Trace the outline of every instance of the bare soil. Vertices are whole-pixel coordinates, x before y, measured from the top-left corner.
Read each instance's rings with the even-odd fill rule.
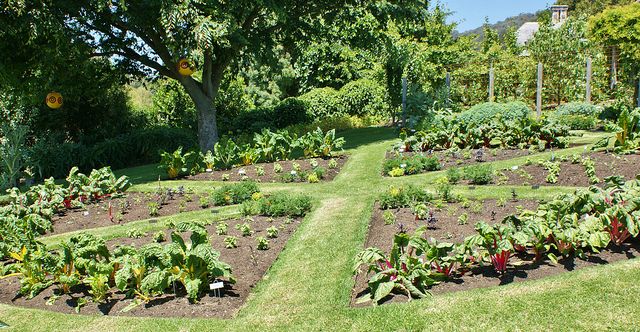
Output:
[[[89,303],[81,309],[80,313],[90,315],[143,316],[158,317],[205,317],[228,318],[233,317],[246,300],[252,289],[263,277],[285,246],[288,240],[300,223],[301,219],[254,217],[247,220],[240,219],[225,221],[228,225],[228,235],[238,237],[238,248],[226,249],[223,240],[227,235],[216,235],[216,224],[207,226],[213,248],[221,253],[220,259],[230,265],[237,282],[233,284],[227,283],[219,295],[211,291],[204,292],[196,305],[188,302],[184,288],[177,282],[173,291],[156,298],[146,305],[141,305],[128,312],[121,311],[134,301],[113,287],[109,300],[102,304]],[[0,281],[0,302],[20,306],[41,309],[70,314],[74,314],[78,299],[85,297],[90,298],[87,287],[81,286],[73,289],[71,294],[61,296],[51,305],[45,304],[56,292],[56,286],[50,287],[32,299],[28,300],[17,294],[20,287],[19,279],[12,277]],[[108,241],[108,246],[112,249],[124,245],[133,245],[137,247],[153,242],[153,234],[148,234],[139,239],[123,238]],[[257,237],[267,237],[266,229],[272,226],[279,228],[278,238],[269,239],[269,250],[257,250]],[[249,222],[254,233],[244,238],[234,225]],[[169,239],[169,231],[165,231],[165,237]],[[186,233],[183,238],[189,238]]]
[[[585,172],[585,167],[580,163],[574,164],[569,161],[561,162],[560,170],[557,183],[551,184],[546,182],[548,172],[544,167],[539,165],[533,160],[534,164],[520,166],[516,169],[512,168],[502,172],[506,176],[502,180],[498,178],[494,179],[495,183],[509,185],[529,185],[552,186],[564,186],[585,187],[590,185],[588,177]],[[617,155],[612,153],[600,152],[596,152],[587,155],[593,160],[595,165],[596,175],[602,182],[606,177],[616,175],[622,176],[627,180],[633,179],[640,174],[640,155]]]
[[[52,222],[54,230],[47,234],[59,234],[74,231],[129,223],[129,222],[164,216],[174,215],[179,213],[198,210],[203,208],[200,204],[200,198],[203,197],[208,201],[208,196],[205,195],[201,196],[187,192],[180,194],[174,191],[173,197],[165,195],[164,204],[159,194],[145,193],[128,193],[126,196],[117,198],[108,198],[96,203],[87,204],[83,207],[64,211],[60,214],[54,216]],[[149,203],[158,203],[158,215],[150,215]],[[109,212],[109,206],[111,206],[111,215]]]
[[[227,170],[218,170],[187,177],[187,180],[226,181],[240,181],[250,179],[259,182],[307,182],[306,176],[300,176],[313,170],[312,161],[317,162],[317,166],[324,169],[324,174],[321,182],[328,181],[332,181],[338,174],[349,158],[345,155],[339,155],[329,159],[317,158],[281,161],[269,163],[263,163],[247,166],[237,167]],[[300,165],[300,170],[296,172],[297,176],[292,177],[290,176],[294,170],[294,164]],[[330,159],[336,160],[337,167],[333,168],[329,168]],[[282,169],[280,172],[275,172],[274,167],[278,163]],[[258,175],[257,168],[261,168],[265,171],[263,175]],[[228,176],[227,180],[222,179],[224,176]]]
[[[611,246],[597,254],[588,252],[586,260],[575,258],[568,258],[560,259],[558,264],[553,264],[547,260],[536,262],[531,255],[521,254],[512,258],[511,262],[521,261],[526,264],[519,266],[510,266],[506,273],[501,276],[496,273],[491,265],[474,268],[466,274],[451,281],[437,284],[431,287],[430,294],[437,294],[504,285],[516,282],[538,279],[586,267],[604,264],[640,256],[640,244],[637,239],[619,247]],[[491,223],[492,218],[498,223],[506,216],[516,213],[521,208],[534,209],[538,206],[538,202],[526,200],[521,200],[517,202],[509,201],[502,207],[498,206],[496,200],[485,200],[480,212],[474,214],[470,212],[470,208],[465,209],[460,207],[460,203],[450,204],[445,208],[441,209],[435,228],[428,229],[425,236],[446,242],[461,243],[465,237],[475,234],[474,225],[476,221],[485,221]],[[393,238],[398,230],[398,223],[402,223],[406,232],[410,234],[420,226],[426,225],[425,221],[417,221],[409,209],[403,209],[393,210],[397,218],[396,225],[385,225],[382,210],[376,206],[369,229],[365,247],[375,247],[383,249],[387,253],[391,250]],[[372,303],[356,303],[358,298],[368,293],[367,281],[370,276],[363,271],[355,276],[355,285],[352,291],[352,306],[368,306]],[[383,302],[403,302],[408,300],[408,296],[396,294],[386,298]],[[458,216],[466,212],[469,216],[468,222],[462,225],[458,223]]]

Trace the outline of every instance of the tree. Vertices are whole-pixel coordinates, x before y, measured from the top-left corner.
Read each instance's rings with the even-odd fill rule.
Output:
[[[622,66],[626,67],[635,80],[640,80],[640,23],[640,4],[636,3],[627,6],[615,7],[608,9],[593,17],[589,21],[589,29],[590,37],[603,45],[610,47],[615,47],[619,52],[619,60]],[[639,93],[638,86],[636,82],[634,98],[637,98]]]
[[[14,0],[2,13],[6,15],[36,11],[51,17],[48,23],[57,22],[63,29],[58,36],[64,33],[90,49],[92,56],[106,56],[133,72],[155,73],[178,81],[193,101],[198,115],[198,135],[201,149],[210,151],[218,138],[217,113],[214,101],[224,77],[233,63],[243,57],[254,56],[264,56],[275,49],[274,45],[295,45],[296,41],[314,39],[326,31],[328,26],[338,27],[347,22],[339,22],[340,14],[354,8],[373,7],[378,9],[376,18],[388,20],[405,16],[414,19],[416,13],[427,11],[428,2],[420,0],[406,1],[379,1],[365,2],[353,0],[281,1],[247,1],[184,0],[170,1],[157,0],[143,1],[128,1]],[[180,75],[176,64],[182,57],[196,63],[201,72],[198,78]]]

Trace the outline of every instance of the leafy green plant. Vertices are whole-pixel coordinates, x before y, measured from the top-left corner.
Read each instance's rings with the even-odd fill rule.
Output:
[[[253,194],[259,192],[259,189],[256,183],[251,181],[247,181],[239,183],[226,185],[216,189],[211,193],[210,198],[211,202],[216,206],[238,204],[251,199]]]
[[[446,173],[446,176],[450,184],[457,184],[461,179],[463,175],[460,169],[458,168],[449,168]]]
[[[396,223],[396,218],[395,214],[391,211],[389,210],[385,210],[383,213],[383,218],[385,225],[392,225]]]
[[[254,233],[253,232],[250,225],[251,224],[245,223],[241,224],[238,224],[234,227],[241,232],[242,236],[250,236]]]
[[[226,236],[223,241],[224,243],[226,248],[229,249],[237,248],[237,246],[238,238],[233,236]]]
[[[159,216],[159,204],[155,202],[150,202],[147,204],[148,210],[148,212],[151,217],[154,217]]]
[[[161,243],[166,241],[166,237],[164,231],[159,231],[155,233],[154,233],[153,237],[153,241],[157,243]]]
[[[185,174],[188,170],[185,166],[185,159],[182,153],[183,148],[179,147],[178,149],[171,153],[164,151],[160,152],[161,161],[158,167],[166,171],[169,179],[177,179],[180,175]]]
[[[216,225],[216,233],[219,235],[226,235],[228,231],[228,225],[227,223],[223,221],[219,221]]]
[[[275,217],[286,216],[290,216],[294,217],[303,216],[311,210],[312,205],[310,197],[305,195],[293,195],[283,192],[276,192],[263,198],[259,201],[260,211],[260,215]]]
[[[146,236],[146,233],[138,229],[132,228],[134,229],[129,229],[127,232],[127,237],[134,239],[138,239],[143,237]]]
[[[270,238],[277,238],[279,233],[278,228],[274,226],[270,226],[272,227],[267,228],[267,237]]]
[[[379,196],[379,201],[382,209],[389,209],[413,206],[415,204],[420,202],[423,203],[429,202],[433,200],[433,195],[424,190],[412,185],[404,185],[399,187],[393,186]]]
[[[489,165],[476,165],[474,166],[469,166],[464,168],[465,179],[469,180],[471,184],[482,185],[489,184],[493,179],[493,168]]]
[[[258,237],[256,238],[257,244],[257,249],[260,250],[268,250],[269,248],[269,241],[267,238],[263,237]]]

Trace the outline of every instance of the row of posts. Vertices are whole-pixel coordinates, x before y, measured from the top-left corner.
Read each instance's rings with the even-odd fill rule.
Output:
[[[542,109],[543,69],[543,64],[538,62],[537,69],[536,107],[536,112],[539,119],[543,111]],[[585,101],[590,104],[592,100],[592,77],[593,73],[592,64],[592,59],[588,56],[586,63],[586,90]],[[406,123],[406,109],[407,87],[408,84],[406,76],[402,80],[402,104],[403,124]],[[489,71],[489,101],[494,101],[495,75],[495,71],[493,65],[492,65]],[[615,58],[614,54],[611,67],[611,88],[613,89],[617,83],[617,71]],[[445,80],[446,86],[446,101],[448,104],[451,88],[451,75],[447,71]],[[640,108],[640,94],[638,93],[636,104]],[[638,91],[640,91],[640,78],[637,83],[638,85]]]

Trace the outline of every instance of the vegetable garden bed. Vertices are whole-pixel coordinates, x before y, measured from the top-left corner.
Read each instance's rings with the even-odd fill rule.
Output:
[[[317,182],[332,181],[338,174],[349,158],[345,155],[341,155],[330,158],[314,158],[295,160],[285,160],[276,162],[262,163],[246,166],[240,166],[234,167],[228,170],[215,170],[210,172],[189,176],[185,179],[191,180],[226,181],[234,181],[253,180],[259,182]],[[314,181],[312,174],[318,174],[317,178]]]
[[[174,215],[180,213],[204,209],[211,205],[208,195],[198,195],[178,190],[164,189],[162,195],[147,193],[129,193],[122,197],[116,197],[103,200],[96,203],[88,204],[80,208],[65,210],[55,215],[52,220],[53,231],[47,233],[57,234],[81,230],[115,225],[152,218]]]
[[[103,303],[97,304],[90,302],[80,308],[79,313],[92,315],[96,314],[113,315],[167,317],[206,317],[229,318],[233,316],[246,300],[251,290],[264,275],[284,248],[287,241],[301,222],[302,218],[279,217],[275,218],[256,216],[251,218],[229,220],[206,226],[214,250],[220,252],[220,259],[231,266],[236,283],[230,284],[226,282],[219,295],[210,290],[200,297],[198,303],[194,304],[189,303],[185,290],[180,283],[176,283],[173,291],[153,298],[148,304],[143,304],[125,312],[121,311],[134,302],[131,298],[126,298],[126,294],[112,287],[110,291],[110,297]],[[51,286],[30,300],[17,294],[20,288],[20,283],[17,277],[0,280],[0,302],[20,306],[48,310],[65,313],[75,313],[79,298],[91,297],[88,286],[82,285],[74,286],[70,294],[60,295],[54,302],[52,298],[57,290],[56,286]],[[143,235],[139,238],[121,238],[108,241],[107,245],[111,251],[121,246],[132,245],[138,247],[155,242],[159,233]],[[249,224],[252,232],[251,236],[242,236],[242,232],[235,225]],[[227,248],[225,242],[226,236],[231,236],[237,239],[237,248]],[[268,250],[258,250],[257,238],[268,238]],[[216,231],[219,224],[227,224],[227,235],[217,235]],[[269,238],[269,227],[278,228],[277,237]],[[161,231],[165,239],[170,239],[170,231]],[[190,233],[183,233],[182,237],[187,240]]]
[[[423,225],[428,227],[423,235],[425,239],[434,238],[442,243],[462,243],[465,237],[475,234],[474,225],[477,220],[485,220],[492,223],[499,223],[503,218],[524,208],[535,210],[538,205],[536,201],[524,200],[500,202],[495,200],[486,200],[482,202],[471,202],[472,206],[467,208],[461,207],[461,203],[447,204],[435,212],[437,220],[433,225],[426,220],[416,220],[414,212],[409,208],[392,209],[397,221],[393,224],[385,223],[385,211],[376,203],[365,244],[365,248],[373,247],[382,249],[388,255],[395,237],[401,226],[406,234],[411,234]],[[497,273],[491,264],[475,266],[461,275],[449,281],[444,281],[430,286],[429,291],[433,295],[466,290],[504,285],[516,282],[538,279],[581,268],[610,263],[640,256],[640,240],[634,238],[618,246],[611,244],[599,253],[585,252],[585,259],[580,259],[574,256],[559,259],[558,264],[554,264],[547,260],[536,261],[534,255],[526,253],[518,253],[511,259],[514,263],[520,261],[524,264],[514,264],[502,275]],[[351,306],[370,306],[372,302],[363,302],[358,299],[369,294],[368,280],[374,273],[367,273],[365,269],[354,275],[355,284],[352,291]],[[398,292],[393,292],[378,303],[406,302],[409,297]],[[462,214],[469,214],[469,221],[465,224],[461,224],[458,217]],[[481,203],[482,209],[475,213],[471,212],[473,204]]]
[[[600,152],[596,152],[577,157],[572,161],[573,157],[561,158],[556,158],[556,162],[559,164],[560,170],[556,178],[556,183],[550,183],[549,170],[545,166],[533,162],[529,165],[523,165],[505,170],[494,180],[497,184],[508,185],[554,185],[563,186],[586,187],[592,184],[601,185],[603,181],[606,177],[617,175],[623,177],[627,180],[633,179],[640,174],[640,155],[617,155],[612,153]],[[593,182],[588,175],[584,161],[584,157],[588,157],[593,163],[595,170],[595,176]],[[595,182],[596,177],[599,181]]]

